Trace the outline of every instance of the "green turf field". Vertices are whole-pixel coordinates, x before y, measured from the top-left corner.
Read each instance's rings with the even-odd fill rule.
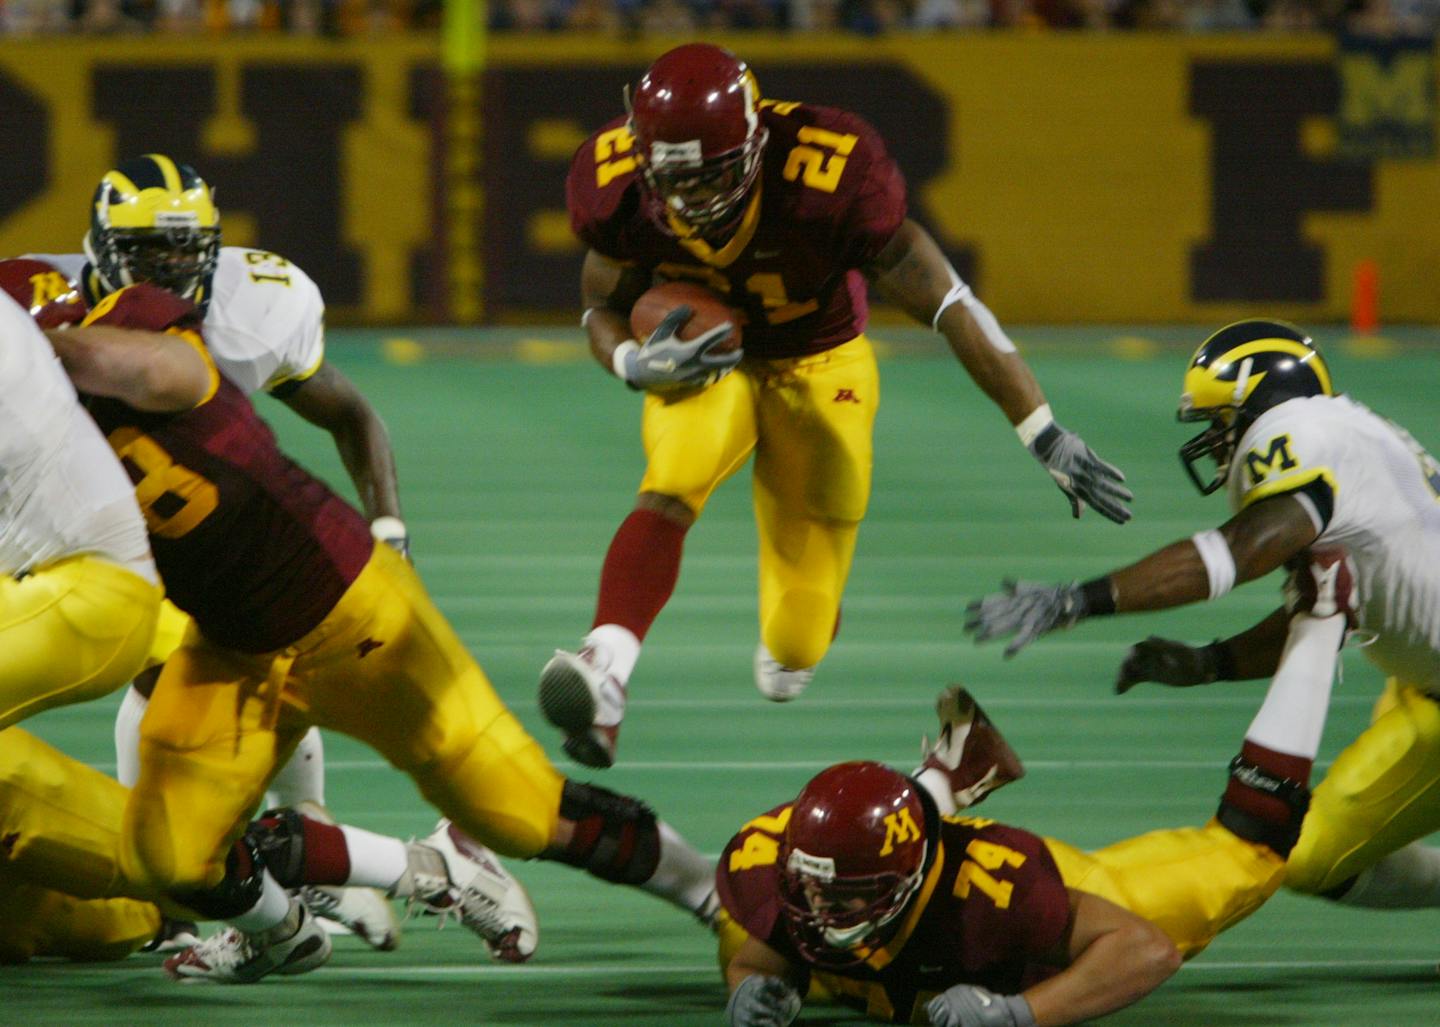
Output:
[[[784,707],[763,702],[750,680],[756,636],[755,545],[746,481],[723,487],[690,538],[677,593],[653,630],[636,675],[617,768],[593,778],[648,799],[704,851],[716,854],[741,821],[788,797],[823,764],[861,756],[913,767],[940,686],[966,681],[1027,761],[1029,777],[988,801],[985,814],[1090,847],[1158,827],[1200,823],[1212,812],[1231,757],[1262,694],[1256,685],[1228,684],[1192,693],[1111,695],[1110,680],[1127,643],[1153,632],[1203,641],[1241,628],[1273,606],[1279,579],[1247,585],[1211,608],[1087,624],[1003,661],[997,648],[976,648],[960,633],[965,603],[1012,575],[1044,579],[1086,578],[1225,518],[1223,498],[1201,499],[1183,475],[1175,451],[1195,428],[1174,423],[1175,402],[1194,331],[1018,331],[1059,418],[1127,472],[1136,493],[1134,522],[1122,529],[1092,516],[1074,523],[1063,498],[933,335],[876,330],[885,350],[874,494],[845,603],[844,630],[804,699]],[[558,740],[535,709],[535,678],[554,646],[571,646],[588,627],[602,555],[641,474],[637,399],[583,359],[575,332],[492,332],[480,347],[450,331],[333,333],[330,355],[371,397],[392,429],[417,564],[435,596],[518,715],[558,757]],[[338,938],[331,965],[312,975],[229,989],[167,982],[153,956],[98,967],[45,963],[0,970],[1,1023],[206,1024],[444,1024],[686,1027],[721,1024],[724,999],[707,933],[657,901],[548,865],[519,865],[541,916],[541,950],[529,966],[488,965],[479,941],[456,926],[415,919],[397,953],[373,953],[351,938]],[[1105,1020],[1114,1025],[1414,1025],[1439,1023],[1440,913],[1361,913],[1282,894],[1139,1005]],[[1440,332],[1415,331],[1367,345],[1322,335],[1339,386],[1402,422],[1439,453]],[[428,833],[435,819],[411,786],[360,744],[327,735],[328,801],[335,814],[363,827],[400,834]],[[28,725],[72,754],[110,770],[113,700],[48,713]],[[1379,675],[1352,653],[1336,693],[1322,763],[1365,723]],[[334,483],[345,479],[329,441],[266,398],[258,402],[294,454]],[[842,1009],[809,1007],[800,1023],[853,1022]]]

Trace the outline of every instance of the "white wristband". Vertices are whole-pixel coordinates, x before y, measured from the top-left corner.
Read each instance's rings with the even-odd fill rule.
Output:
[[[627,358],[631,353],[638,352],[640,344],[632,339],[621,342],[614,350],[612,356],[612,369],[614,373],[620,380],[628,383],[625,368]]]
[[[1053,423],[1055,419],[1048,403],[1043,403],[1023,419],[1015,428],[1016,433],[1025,447],[1029,448],[1036,437]]]
[[[369,524],[372,537],[378,541],[387,542],[408,538],[408,531],[405,524],[400,518],[386,515],[377,518]]]
[[[1194,534],[1191,540],[1197,549],[1206,569],[1210,592],[1209,599],[1217,599],[1232,590],[1236,582],[1237,570],[1232,553],[1223,535],[1216,528]]]

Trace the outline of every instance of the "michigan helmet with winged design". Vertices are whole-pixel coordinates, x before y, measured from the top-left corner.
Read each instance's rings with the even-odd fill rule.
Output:
[[[1334,394],[1330,371],[1310,338],[1294,325],[1278,320],[1251,319],[1230,324],[1211,335],[1196,351],[1186,371],[1177,418],[1182,422],[1209,421],[1210,426],[1183,445],[1179,454],[1188,475],[1202,494],[1211,494],[1226,482],[1235,449],[1248,427],[1265,411],[1291,398]],[[1195,463],[1207,455],[1217,463],[1211,480],[1204,481]]]
[[[806,957],[826,966],[854,965],[891,937],[922,882],[933,857],[930,840],[938,830],[938,815],[913,780],[877,762],[859,761],[834,765],[810,780],[793,804],[780,852],[781,893],[787,930],[797,947]]]
[[[642,182],[666,213],[679,220],[685,229],[714,234],[733,226],[743,212],[743,204],[759,174],[761,154],[768,134],[759,117],[759,88],[748,66],[725,48],[694,42],[670,50],[654,62],[631,93],[626,96],[630,130],[636,141]]]
[[[41,328],[53,328],[80,323],[88,313],[88,308],[76,285],[64,276],[62,272],[48,262],[29,258],[0,259],[0,290],[8,294],[27,311]]]
[[[102,296],[141,281],[153,283],[203,307],[207,299],[220,248],[219,214],[209,187],[191,167],[160,154],[148,154],[124,161],[102,177],[93,197],[90,228],[84,240],[84,249],[94,271],[93,293]]]

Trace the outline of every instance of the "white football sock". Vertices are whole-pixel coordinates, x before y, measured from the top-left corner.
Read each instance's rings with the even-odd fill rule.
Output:
[[[284,922],[294,900],[266,869],[263,873],[263,884],[260,898],[252,908],[226,922],[247,934],[254,934],[277,926]]]
[[[1358,875],[1353,886],[1338,900],[1342,904],[1366,908],[1403,909],[1440,908],[1440,849],[1415,842],[1386,856]]]
[[[407,845],[398,839],[380,835],[348,825],[339,825],[344,835],[349,856],[350,872],[346,882],[347,886],[371,887],[387,892],[399,882],[408,867]],[[407,897],[396,893],[397,897]]]
[[[1262,705],[1247,731],[1246,740],[1276,752],[1314,760],[1317,753],[1328,710],[1330,693],[1345,627],[1345,616],[1337,614],[1322,619],[1301,613],[1292,618],[1283,653]]]
[[[715,866],[698,852],[677,832],[663,821],[657,821],[660,838],[660,855],[657,867],[651,878],[640,885],[642,889],[706,919],[713,915],[715,902]]]
[[[114,729],[114,738],[116,754],[116,778],[124,787],[133,788],[138,780],[139,770],[139,747],[140,725],[148,705],[148,699],[131,685],[126,691],[117,710]]]
[[[294,808],[307,801],[324,808],[324,755],[323,742],[318,728],[311,727],[302,738],[291,757],[271,781],[267,795],[267,808],[287,807]]]
[[[953,816],[959,811],[951,787],[949,776],[937,768],[929,767],[917,774],[915,778],[932,798],[942,816]]]
[[[603,650],[609,658],[608,672],[622,684],[627,682],[632,673],[640,651],[640,640],[628,629],[616,624],[605,624],[593,628],[584,639],[584,644]]]

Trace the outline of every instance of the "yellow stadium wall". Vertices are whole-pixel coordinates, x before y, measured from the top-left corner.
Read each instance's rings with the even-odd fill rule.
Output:
[[[985,35],[861,38],[721,37],[751,61],[768,96],[851,106],[879,125],[911,182],[911,207],[1005,320],[1013,322],[1215,321],[1262,311],[1314,323],[1347,317],[1355,264],[1372,259],[1380,269],[1381,313],[1389,321],[1440,322],[1440,157],[1375,158],[1341,156],[1340,109],[1402,116],[1437,134],[1435,62],[1428,53],[1419,80],[1344,61],[1330,38],[1035,35]],[[228,241],[276,249],[304,267],[322,284],[336,321],[446,320],[454,306],[445,267],[457,239],[477,237],[486,319],[574,315],[579,255],[563,213],[563,182],[568,155],[585,135],[620,110],[620,86],[674,40],[491,39],[476,164],[482,170],[474,204],[448,202],[446,167],[467,166],[449,149],[437,42],[418,38],[359,43],[280,39],[7,41],[0,58],[0,252],[75,250],[87,224],[90,191],[101,173],[122,155],[156,149],[193,162],[217,189]],[[478,234],[452,222],[473,209]]]

